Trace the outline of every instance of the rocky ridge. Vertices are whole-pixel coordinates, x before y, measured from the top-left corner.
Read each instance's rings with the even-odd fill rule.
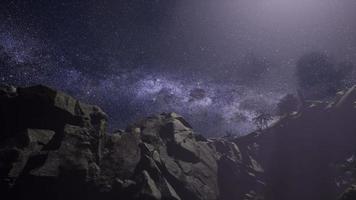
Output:
[[[206,139],[202,136],[194,134],[190,125],[180,116],[174,113],[162,114],[145,119],[130,126],[125,130],[110,134],[106,133],[106,115],[98,107],[84,104],[67,95],[44,86],[37,86],[26,88],[17,88],[9,86],[0,88],[0,119],[2,125],[0,139],[0,192],[11,199],[167,199],[177,200],[182,199],[200,200],[229,199],[257,199],[264,186],[262,175],[263,169],[247,154],[243,153],[235,143],[222,138],[218,139]],[[236,183],[241,186],[235,187]]]
[[[63,93],[44,86],[36,86],[25,88],[17,88],[10,86],[0,86],[0,120],[1,124],[0,143],[0,194],[7,199],[21,200],[26,199],[67,199],[102,200],[121,199],[216,200],[313,200],[318,199],[329,200],[348,200],[355,199],[356,189],[356,122],[356,87],[339,93],[332,102],[308,102],[298,113],[290,113],[268,128],[239,138],[227,137],[207,139],[193,131],[191,126],[180,115],[173,113],[165,113],[147,118],[129,126],[125,129],[109,134],[106,130],[107,116],[100,108],[85,104]]]
[[[352,159],[356,151],[356,86],[347,90],[339,92],[333,100],[328,102],[318,101],[310,101],[306,102],[299,112],[291,113],[283,117],[274,124],[260,133],[256,132],[236,140],[237,146],[241,143],[250,145],[253,144],[258,144],[258,150],[255,157],[264,169],[265,171],[264,175],[266,184],[266,191],[263,197],[267,200],[278,200],[282,199],[295,200],[310,200],[321,199],[325,200],[344,199],[349,199],[346,194],[350,194],[353,190],[356,176],[353,172],[356,166]]]

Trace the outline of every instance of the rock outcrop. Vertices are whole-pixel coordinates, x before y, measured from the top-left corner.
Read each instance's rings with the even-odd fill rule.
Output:
[[[263,170],[247,151],[242,150],[233,142],[226,139],[207,139],[194,133],[190,125],[180,116],[174,113],[162,114],[142,120],[130,126],[125,130],[110,134],[105,133],[106,121],[106,115],[97,107],[84,104],[65,94],[43,86],[37,86],[26,88],[17,88],[8,86],[0,88],[0,118],[1,122],[0,147],[0,192],[11,199],[137,199],[169,199],[173,200],[258,199],[262,194],[264,184],[262,175]]]
[[[339,168],[344,164],[339,163],[349,159],[356,151],[356,87],[339,93],[337,97],[332,101],[328,102],[309,102],[297,113],[292,113],[284,117],[267,129],[238,139],[237,144],[246,144],[250,146],[254,144],[258,146],[258,150],[255,157],[265,171],[266,190],[265,197],[266,200],[280,200],[284,199],[293,200],[312,200],[319,199],[328,200],[337,199],[344,190],[353,184],[351,177],[356,175]],[[356,167],[356,164],[349,164],[349,168]]]
[[[101,176],[103,176],[107,187],[107,196],[119,198],[124,195],[125,199],[168,199],[181,200],[185,199],[198,200],[233,199],[250,199],[258,196],[263,189],[263,178],[258,178],[261,174],[261,167],[254,165],[245,165],[245,163],[253,163],[252,158],[247,155],[243,155],[235,143],[224,139],[206,139],[199,135],[194,134],[189,124],[180,116],[174,113],[168,113],[147,118],[130,126],[125,130],[106,136],[106,149],[104,150]],[[232,187],[237,183],[244,183],[239,187]],[[225,178],[230,178],[232,182],[226,182]]]
[[[143,119],[123,130],[110,134],[106,133],[106,115],[100,108],[82,103],[67,95],[44,86],[17,88],[9,86],[0,86],[0,190],[1,198],[18,200],[27,199],[45,200],[49,199],[66,200],[74,199],[93,200],[141,199],[164,200],[314,200],[354,200],[356,195],[356,122],[356,87],[342,92],[331,102],[307,102],[300,111],[286,115],[268,128],[239,138],[228,137],[207,139],[193,132],[191,125],[176,113],[166,113]]]
[[[77,196],[78,191],[84,188],[86,183],[94,182],[100,174],[100,166],[103,147],[103,140],[105,136],[106,115],[97,107],[84,104],[65,94],[43,86],[37,86],[26,88],[16,88],[4,85],[0,90],[0,119],[1,123],[0,146],[0,193],[9,196],[9,199],[23,199],[36,196],[37,199],[51,199],[56,198],[61,199],[68,196]]]

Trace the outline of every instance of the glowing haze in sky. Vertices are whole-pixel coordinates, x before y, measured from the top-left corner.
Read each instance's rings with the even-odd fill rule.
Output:
[[[124,128],[127,124],[145,116],[162,112],[175,111],[186,117],[198,132],[208,135],[220,135],[228,133],[246,134],[255,128],[251,121],[257,110],[265,109],[271,112],[280,98],[287,93],[295,93],[295,62],[301,55],[314,51],[325,52],[336,60],[356,62],[356,1],[352,0],[162,0],[109,0],[105,1],[87,0],[29,1],[13,0],[1,0],[0,5],[0,47],[12,59],[0,69],[0,83],[20,85],[45,84],[65,91],[85,101],[100,105],[110,116],[111,129]],[[250,64],[243,60],[250,55],[258,59],[269,69],[259,78],[249,77],[248,83],[241,83],[237,68]]]

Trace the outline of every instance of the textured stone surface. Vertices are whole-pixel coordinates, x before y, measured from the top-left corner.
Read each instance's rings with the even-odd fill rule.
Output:
[[[59,199],[68,195],[81,196],[80,188],[91,184],[99,175],[102,152],[102,141],[105,136],[106,115],[97,107],[84,104],[65,94],[44,86],[35,86],[27,88],[20,88],[10,87],[1,90],[0,101],[0,119],[2,123],[0,137],[0,189],[2,194],[12,195],[11,199],[22,199],[37,196],[37,199],[50,199],[57,195]]]
[[[356,125],[355,88],[340,93],[332,102],[308,102],[299,112],[286,115],[267,129],[238,138],[229,137],[208,139],[194,133],[191,126],[180,115],[173,113],[165,113],[149,117],[112,134],[106,133],[106,115],[98,107],[84,104],[65,94],[44,86],[37,86],[26,88],[18,88],[10,86],[0,86],[0,119],[1,123],[0,142],[0,193],[4,199],[20,200],[25,199],[52,199],[63,200],[74,199],[95,200],[100,199],[107,200],[128,199],[207,200],[313,200],[317,199],[330,200],[350,200],[355,198],[356,170]]]
[[[248,195],[257,196],[250,193],[258,183],[250,178],[243,188],[235,187],[226,188],[223,183],[224,177],[219,177],[223,171],[233,174],[233,178],[239,179],[241,183],[253,174],[257,174],[252,167],[241,168],[244,164],[244,160],[252,160],[249,156],[243,156],[235,143],[226,139],[208,140],[201,136],[195,135],[190,125],[180,115],[173,113],[168,113],[149,117],[113,134],[105,134],[106,116],[98,107],[84,104],[65,94],[44,86],[37,86],[26,88],[17,88],[10,86],[0,88],[0,118],[4,123],[0,137],[0,176],[1,192],[7,195],[12,195],[11,199],[23,199],[27,198],[46,199],[160,199],[182,200],[184,199],[199,200],[234,199],[220,193],[221,191],[234,193],[236,198]]]

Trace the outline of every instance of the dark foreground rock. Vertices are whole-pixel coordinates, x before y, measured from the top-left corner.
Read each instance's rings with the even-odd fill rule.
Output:
[[[119,131],[113,134],[105,134],[106,120],[106,115],[97,107],[84,104],[65,94],[43,86],[37,86],[26,88],[18,88],[3,86],[0,90],[0,119],[1,123],[0,146],[0,194],[7,199],[121,199],[170,199],[174,200],[259,199],[264,187],[263,176],[263,170],[248,151],[240,149],[235,142],[224,139],[212,139],[208,140],[201,136],[194,134],[189,124],[180,116],[174,113],[163,114],[148,118],[128,127],[125,131]]]
[[[293,200],[314,200],[318,199],[327,200],[334,200],[344,196],[340,199],[355,199],[355,191],[354,187],[356,175],[355,170],[356,164],[353,160],[356,150],[356,86],[350,89],[339,93],[337,97],[332,101],[328,102],[307,102],[305,106],[297,113],[292,113],[284,117],[269,128],[265,130],[261,133],[257,132],[238,139],[237,144],[241,145],[245,144],[249,146],[256,144],[258,147],[258,151],[255,157],[265,170],[266,191],[265,196],[265,200],[280,200],[284,199]]]
[[[33,199],[62,199],[73,196],[80,196],[82,191],[87,190],[86,185],[94,184],[100,173],[100,166],[105,135],[106,115],[97,107],[84,104],[62,93],[43,86],[36,86],[27,88],[0,87],[0,120],[1,124],[0,145],[0,193],[11,199]]]
[[[91,200],[146,199],[158,200],[162,199],[173,200],[322,200],[356,200],[356,87],[338,94],[334,101],[326,102],[307,102],[299,112],[286,115],[267,129],[239,138],[222,138],[208,139],[194,133],[190,125],[180,116],[174,113],[168,113],[149,117],[113,134],[106,134],[106,115],[98,107],[84,104],[65,94],[43,86],[20,88],[0,86],[0,198],[13,200],[32,199],[44,200],[50,199],[65,200],[76,199]]]

